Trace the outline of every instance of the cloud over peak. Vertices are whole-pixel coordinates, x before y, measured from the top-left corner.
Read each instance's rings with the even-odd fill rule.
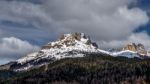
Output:
[[[149,45],[150,39],[149,35],[145,32],[140,32],[142,33],[134,33],[130,35],[130,36],[125,39],[119,40],[105,41],[100,41],[99,43],[101,48],[108,49],[114,48],[115,49],[121,49],[126,45],[130,43],[136,43],[136,44],[140,43],[144,44],[144,45],[146,49],[150,49],[150,43]]]

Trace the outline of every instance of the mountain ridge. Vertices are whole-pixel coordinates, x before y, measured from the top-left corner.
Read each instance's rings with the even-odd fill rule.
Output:
[[[142,59],[149,57],[147,54],[142,55],[144,54],[143,53],[141,54],[144,50],[144,52],[146,51],[144,47],[144,45],[140,44],[137,45],[133,43],[131,44],[126,44],[128,45],[124,47],[123,50],[112,52],[106,51],[98,48],[98,46],[95,42],[91,41],[90,37],[86,35],[83,33],[74,33],[70,34],[67,34],[61,35],[59,39],[53,42],[49,42],[49,43],[43,46],[42,47],[40,51],[32,53],[25,56],[11,63],[1,66],[0,65],[0,70],[3,69],[10,69],[14,71],[25,71],[38,67],[54,62],[54,61],[66,58],[73,58],[80,57],[84,57],[89,54],[104,54],[109,55],[115,57],[121,56],[130,58],[134,58],[136,57]],[[142,51],[140,52],[140,49]]]

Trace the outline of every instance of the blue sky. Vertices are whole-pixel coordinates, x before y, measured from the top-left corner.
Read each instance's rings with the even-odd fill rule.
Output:
[[[150,0],[139,0],[138,4],[136,5],[146,11],[149,11],[147,12],[150,17]],[[150,21],[148,24],[143,26],[136,30],[137,32],[146,31],[147,31],[150,36]]]
[[[150,20],[149,22],[150,16],[150,0],[115,0],[113,3],[112,0],[0,0],[0,53],[0,57],[3,61],[0,62],[0,64],[6,63],[8,61],[12,61],[24,56],[29,53],[39,50],[41,46],[49,42],[49,41],[53,41],[57,39],[61,34],[75,32],[82,32],[88,34],[92,39],[92,40],[96,41],[100,48],[104,49],[113,48],[120,48],[126,44],[131,42],[140,43],[144,44],[148,50],[150,47]]]

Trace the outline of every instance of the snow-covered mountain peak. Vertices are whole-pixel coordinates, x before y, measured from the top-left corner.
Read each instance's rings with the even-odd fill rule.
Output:
[[[65,34],[60,37],[57,41],[51,42],[50,42],[41,48],[41,50],[37,52],[29,54],[26,56],[16,61],[18,63],[22,65],[25,65],[22,69],[24,70],[25,68],[27,69],[33,66],[35,66],[36,63],[38,66],[45,63],[47,63],[47,61],[52,60],[56,60],[64,58],[68,58],[81,57],[85,56],[86,54],[97,53],[103,53],[105,52],[101,52],[96,43],[92,42],[89,37],[90,36],[88,36],[83,33],[75,33],[71,34]],[[27,64],[31,64],[30,65],[26,65]],[[44,63],[43,62],[44,59]],[[20,70],[19,68],[18,70]],[[41,62],[42,60],[42,63]]]

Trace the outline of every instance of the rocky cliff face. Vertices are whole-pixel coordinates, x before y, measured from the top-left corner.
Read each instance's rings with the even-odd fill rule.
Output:
[[[91,45],[95,47],[96,48],[98,48],[98,45],[96,43],[92,42],[91,41],[89,37],[82,33],[75,33],[71,34],[67,34],[61,35],[57,42],[54,43],[54,42],[49,43],[41,48],[44,49],[48,49],[55,48],[68,47],[75,46],[77,42],[77,41],[85,43],[87,45]]]
[[[136,52],[141,55],[146,56],[147,54],[147,52],[143,44],[139,44],[131,43],[132,44],[128,44],[122,49],[124,50],[128,50]]]

